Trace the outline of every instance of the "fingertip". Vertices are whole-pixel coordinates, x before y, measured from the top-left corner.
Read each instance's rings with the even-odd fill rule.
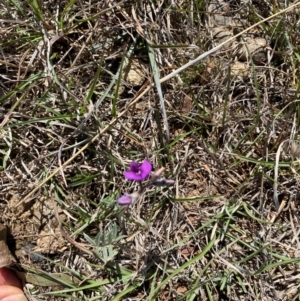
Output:
[[[16,287],[21,288],[21,283],[19,279],[15,274],[14,272],[9,269],[4,267],[0,269],[0,285],[5,285],[12,286]],[[0,301],[2,301],[1,298]]]

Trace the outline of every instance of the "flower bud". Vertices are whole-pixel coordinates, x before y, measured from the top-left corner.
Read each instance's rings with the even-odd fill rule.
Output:
[[[174,185],[175,183],[175,181],[171,179],[165,179],[164,178],[156,180],[153,184],[158,187],[169,186]]]
[[[131,204],[132,203],[132,199],[130,195],[124,195],[120,197],[117,201],[118,204],[122,206],[126,206]]]

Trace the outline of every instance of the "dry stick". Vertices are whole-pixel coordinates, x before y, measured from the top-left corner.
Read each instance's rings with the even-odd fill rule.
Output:
[[[207,57],[218,50],[224,45],[240,36],[259,25],[269,20],[294,8],[300,4],[300,1],[287,8],[271,16],[260,21],[227,40],[210,50],[200,55],[200,56],[184,65],[161,79],[160,82],[162,83],[173,77],[179,73],[203,59]],[[86,150],[89,145],[97,140],[99,136],[105,132],[121,117],[127,113],[128,109],[134,105],[143,96],[152,88],[154,87],[154,84],[150,84],[147,88],[132,101],[129,106],[110,122],[104,129],[94,136],[94,138],[79,150],[62,165],[62,168],[66,166],[85,150]],[[60,171],[60,168],[57,168],[45,179],[35,188],[20,201],[15,207],[19,206],[21,204],[29,198],[41,187],[55,175]]]

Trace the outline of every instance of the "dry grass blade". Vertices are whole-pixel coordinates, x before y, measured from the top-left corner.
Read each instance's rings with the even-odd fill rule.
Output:
[[[160,101],[161,109],[163,117],[164,123],[164,127],[166,132],[166,136],[168,143],[170,140],[170,136],[168,123],[166,111],[165,107],[165,103],[162,92],[160,81],[159,72],[155,59],[155,55],[153,50],[151,46],[148,46],[149,52],[148,52],[152,70],[153,71],[154,81],[158,94]]]
[[[287,149],[289,148],[285,147],[286,143],[290,144],[290,152],[292,159],[292,160],[299,155],[299,150],[297,144],[293,141],[295,123],[295,119],[294,117],[293,127],[291,130],[291,135],[290,139],[283,140],[278,147],[276,154],[274,169],[274,176],[273,193],[273,197],[275,206],[277,211],[279,210],[278,189],[278,173],[280,157],[283,148]],[[291,167],[293,171],[295,175],[297,173],[294,171],[292,165]]]

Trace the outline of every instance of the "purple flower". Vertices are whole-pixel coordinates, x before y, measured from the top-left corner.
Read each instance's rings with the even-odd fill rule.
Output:
[[[138,181],[142,181],[146,179],[148,177],[152,170],[152,166],[150,162],[146,160],[141,164],[140,164],[136,162],[131,162],[130,167],[130,171],[125,171],[124,174],[125,178],[129,180]]]
[[[128,195],[124,195],[120,197],[117,201],[119,205],[124,206],[130,205],[132,202],[132,198]]]

